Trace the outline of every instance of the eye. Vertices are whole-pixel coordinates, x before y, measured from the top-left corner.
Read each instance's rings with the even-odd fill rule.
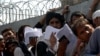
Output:
[[[90,27],[85,27],[85,30],[88,30],[89,28]]]
[[[11,33],[8,33],[8,35],[11,35]]]
[[[59,21],[55,21],[56,24],[61,23]]]
[[[54,22],[50,22],[50,24],[54,24]]]
[[[50,22],[50,24],[53,24],[53,22]]]
[[[81,31],[80,34],[83,34],[84,32],[85,31]]]

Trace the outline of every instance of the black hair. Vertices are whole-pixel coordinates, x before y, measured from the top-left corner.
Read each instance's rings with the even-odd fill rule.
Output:
[[[70,21],[72,24],[72,20],[73,16],[78,16],[79,17],[83,16],[85,19],[86,17],[83,13],[79,11],[74,11],[76,12],[73,12],[71,16]]]
[[[16,33],[13,29],[9,27],[10,28],[5,28],[5,29],[1,31],[2,36],[3,34],[4,33],[8,31],[12,31],[15,35]]]
[[[18,41],[14,39],[8,39],[5,44],[7,44],[5,46],[7,49],[9,45],[13,44],[15,46],[19,46]]]
[[[26,26],[30,26],[28,25],[22,25],[18,30],[17,34],[18,38],[19,41],[23,41],[24,39],[24,30]]]
[[[52,12],[48,12],[46,15],[46,25],[49,25],[49,23],[52,18],[56,18],[60,21],[62,26],[64,25],[65,21],[64,17],[62,15],[58,13]]]

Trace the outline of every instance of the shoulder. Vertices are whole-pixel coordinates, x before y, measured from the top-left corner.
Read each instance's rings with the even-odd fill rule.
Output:
[[[96,30],[100,30],[100,26],[99,26],[94,29]]]
[[[16,47],[15,50],[15,52],[19,52],[22,51],[20,47]]]
[[[93,33],[95,34],[96,32],[96,34],[100,32],[100,26],[96,27]]]

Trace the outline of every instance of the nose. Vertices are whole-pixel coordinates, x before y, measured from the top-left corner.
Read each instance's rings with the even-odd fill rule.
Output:
[[[55,23],[53,23],[53,27],[55,27],[56,29],[57,25],[56,23]]]
[[[89,35],[89,31],[85,31],[87,35],[88,33]]]
[[[12,36],[8,35],[6,37],[8,38]]]

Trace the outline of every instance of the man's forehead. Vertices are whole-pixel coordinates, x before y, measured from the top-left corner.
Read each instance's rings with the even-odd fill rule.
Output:
[[[10,30],[5,32],[3,33],[14,33]]]

